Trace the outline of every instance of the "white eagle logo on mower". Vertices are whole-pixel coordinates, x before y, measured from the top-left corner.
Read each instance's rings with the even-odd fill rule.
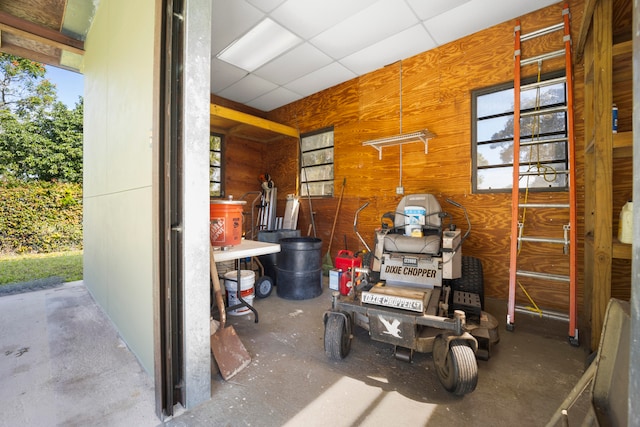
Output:
[[[387,321],[384,317],[380,316],[378,316],[380,320],[384,325],[387,331],[383,331],[384,334],[388,334],[393,336],[393,337],[401,339],[399,326],[401,322],[397,319],[393,319],[393,321],[391,322]]]

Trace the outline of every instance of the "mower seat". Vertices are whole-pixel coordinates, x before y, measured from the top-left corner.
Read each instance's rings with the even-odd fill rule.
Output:
[[[404,196],[396,208],[393,229],[395,231],[384,236],[384,251],[389,252],[395,252],[434,255],[440,254],[442,228],[441,223],[441,206],[433,194],[415,194]]]

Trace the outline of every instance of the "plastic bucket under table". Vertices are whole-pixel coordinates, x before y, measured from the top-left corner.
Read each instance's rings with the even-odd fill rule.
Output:
[[[240,294],[243,300],[252,307],[255,294],[254,291],[255,273],[250,270],[241,270],[240,289]],[[238,271],[236,270],[227,272],[224,276],[225,280],[225,288],[227,295],[228,306],[230,307],[240,303],[240,299],[238,297],[238,289],[237,285]],[[249,307],[244,306],[227,312],[228,314],[237,316],[247,314],[252,311]]]

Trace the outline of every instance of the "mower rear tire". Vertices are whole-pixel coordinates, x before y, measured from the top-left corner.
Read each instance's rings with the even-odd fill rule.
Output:
[[[347,328],[346,319],[344,315],[340,314],[329,314],[326,320],[325,326],[324,343],[325,354],[332,360],[339,361],[345,358],[348,354],[350,350],[351,338]]]
[[[475,390],[478,378],[478,368],[476,359],[472,348],[463,340],[452,340],[447,351],[446,347],[447,343],[443,338],[438,337],[434,346],[433,358],[437,374],[440,381],[447,391],[459,396],[465,395]]]
[[[460,291],[478,294],[480,299],[481,307],[484,311],[484,288],[483,267],[480,259],[468,256],[462,256],[461,272],[462,276],[458,279],[452,280],[452,291]]]

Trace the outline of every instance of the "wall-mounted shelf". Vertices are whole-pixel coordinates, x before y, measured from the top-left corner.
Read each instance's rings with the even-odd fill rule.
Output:
[[[382,158],[382,148],[385,147],[400,145],[420,141],[424,142],[425,150],[425,154],[428,154],[428,141],[438,135],[426,129],[412,133],[402,134],[363,142],[362,146],[370,146],[374,148],[378,151],[380,161]]]
[[[261,142],[269,142],[273,140],[279,139],[283,136],[299,138],[299,133],[297,129],[250,114],[212,103],[210,106],[210,121],[212,130],[219,133],[235,135],[249,140]]]

